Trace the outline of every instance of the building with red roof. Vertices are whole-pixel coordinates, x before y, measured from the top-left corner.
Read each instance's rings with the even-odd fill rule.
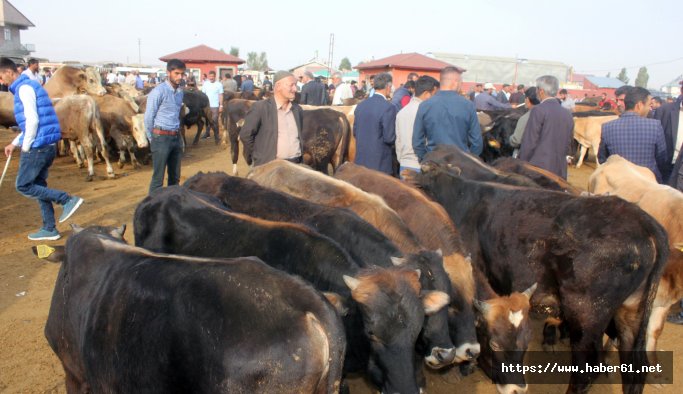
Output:
[[[203,74],[208,74],[209,71],[215,71],[219,79],[225,74],[230,73],[233,77],[236,73],[239,65],[245,63],[245,60],[239,58],[207,46],[205,45],[199,45],[194,47],[160,57],[159,60],[166,62],[174,58],[181,60],[186,64],[188,73],[193,73],[198,81]]]
[[[372,61],[361,63],[355,67],[359,72],[359,81],[365,80],[369,81],[369,77],[384,72],[388,72],[392,74],[394,86],[399,86],[406,82],[408,74],[414,72],[420,75],[430,75],[438,80],[440,72],[443,68],[454,65],[417,53],[408,53],[406,54],[399,54]]]

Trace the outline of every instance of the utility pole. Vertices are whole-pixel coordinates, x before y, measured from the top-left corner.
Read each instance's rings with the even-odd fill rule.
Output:
[[[141,65],[141,40],[142,39],[138,38],[138,64]]]
[[[333,63],[334,42],[334,34],[332,33],[331,32],[330,37],[328,55],[328,77],[332,78],[331,77],[332,75]]]

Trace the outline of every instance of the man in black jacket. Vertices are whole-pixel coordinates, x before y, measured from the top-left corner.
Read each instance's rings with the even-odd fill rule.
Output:
[[[240,133],[240,138],[245,146],[245,158],[248,164],[261,165],[276,159],[283,159],[297,163],[301,163],[303,149],[301,137],[302,121],[302,108],[297,104],[293,103],[297,89],[294,75],[285,71],[278,71],[274,77],[274,94],[271,98],[254,103],[246,115],[245,121]]]
[[[663,105],[655,111],[654,117],[660,121],[664,130],[665,138],[667,146],[667,163],[675,163],[666,170],[662,177],[670,186],[679,190],[683,190],[683,155],[679,154],[680,149],[683,144],[683,125],[680,124],[681,113],[683,110],[683,94],[672,103],[668,103]]]
[[[304,86],[302,86],[300,103],[306,105],[313,105],[317,106],[326,105],[326,92],[325,87],[322,82],[314,78],[313,74],[309,71],[306,71],[303,78]]]

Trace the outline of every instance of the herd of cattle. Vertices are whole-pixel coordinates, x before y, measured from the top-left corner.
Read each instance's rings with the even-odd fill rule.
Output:
[[[135,247],[124,242],[125,227],[75,227],[73,236],[47,258],[62,262],[45,331],[50,345],[63,363],[68,392],[211,392],[330,393],[348,390],[343,377],[360,372],[383,393],[419,393],[425,386],[422,363],[435,370],[458,364],[464,372],[477,363],[493,379],[500,394],[527,392],[521,372],[500,371],[501,362],[521,364],[532,337],[530,314],[544,316],[543,345],[555,345],[557,328],[568,332],[574,365],[596,364],[603,359],[603,336],[607,334],[620,351],[621,362],[639,366],[649,363],[645,351],[654,351],[669,309],[683,294],[683,204],[681,192],[657,184],[651,172],[614,156],[593,173],[586,194],[555,175],[510,157],[507,141],[521,112],[487,113],[491,121],[482,123],[487,163],[452,146],[440,146],[424,158],[421,173],[411,173],[405,182],[352,163],[356,146],[351,132],[354,106],[305,107],[303,133],[305,167],[280,160],[253,168],[246,179],[221,173],[197,174],[182,185],[161,189],[140,202],[134,216]],[[64,135],[78,161],[87,157],[90,177],[97,150],[107,162],[108,175],[115,174],[108,158],[113,146],[122,166],[127,153],[134,164],[147,144],[142,121],[146,96],[123,86],[102,86],[96,71],[62,67],[45,86],[56,107]],[[225,94],[222,120],[231,148],[234,176],[239,153],[238,131],[254,98]],[[194,144],[210,118],[206,96],[196,91],[185,91],[183,125],[198,125]],[[624,393],[641,393],[647,375],[625,371],[621,374]],[[571,373],[569,392],[586,392],[598,373]],[[0,95],[0,124],[12,124],[6,95]],[[595,136],[586,131],[581,146],[594,146]],[[594,132],[598,117],[579,128]],[[331,164],[335,175],[326,175]]]
[[[49,343],[64,365],[68,392],[213,392],[328,393],[348,391],[343,377],[361,372],[383,393],[419,393],[425,386],[422,363],[433,369],[479,364],[494,381],[500,394],[527,392],[522,373],[501,371],[501,362],[521,364],[532,337],[530,314],[546,316],[543,345],[554,345],[558,325],[568,332],[574,365],[597,364],[603,359],[603,335],[609,335],[620,351],[621,362],[637,366],[649,364],[645,351],[655,350],[669,307],[683,296],[683,252],[677,249],[683,235],[679,218],[683,201],[679,192],[657,184],[649,171],[615,156],[593,174],[588,188],[597,195],[583,194],[560,178],[515,159],[499,160],[495,168],[453,146],[440,146],[424,158],[421,174],[411,173],[406,182],[351,163],[341,164],[333,176],[279,159],[253,169],[246,179],[221,173],[197,174],[181,185],[158,190],[140,203],[134,213],[135,247],[125,244],[124,228],[77,227],[64,247],[59,247],[47,258],[62,262],[45,331]],[[622,385],[625,393],[641,393],[647,375],[622,371]],[[598,374],[572,373],[568,392],[585,392]]]

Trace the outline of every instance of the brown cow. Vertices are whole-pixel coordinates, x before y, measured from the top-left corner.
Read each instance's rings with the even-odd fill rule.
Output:
[[[101,82],[101,77],[97,71],[93,68],[88,68],[84,69],[71,66],[63,66],[58,69],[44,86],[50,98],[58,98],[81,93],[86,93],[97,96],[105,95],[106,91]]]
[[[408,228],[401,218],[379,197],[365,192],[346,182],[338,180],[316,171],[284,160],[275,160],[254,168],[248,177],[260,184],[316,203],[331,206],[349,208],[384,234],[404,253],[413,254],[417,253],[424,249],[415,236]]]
[[[105,135],[110,137],[115,141],[119,151],[119,168],[122,168],[125,161],[125,154],[126,150],[130,154],[132,163],[135,168],[139,168],[140,165],[133,151],[136,144],[140,148],[144,148],[148,146],[148,142],[145,131],[144,124],[144,115],[136,112],[126,100],[111,95],[95,96],[95,99],[99,108]]]
[[[502,157],[497,159],[489,165],[501,171],[521,175],[530,179],[540,186],[546,189],[560,191],[574,195],[580,195],[582,191],[557,175],[546,170],[535,166],[525,161],[509,157]]]
[[[107,93],[123,99],[130,103],[135,110],[140,113],[144,113],[144,109],[142,110],[139,108],[137,99],[143,95],[133,87],[131,85],[114,83],[115,84],[110,84],[105,87]]]
[[[92,97],[88,95],[73,95],[62,98],[56,101],[54,108],[59,120],[63,139],[69,140],[75,158],[80,168],[83,165],[78,151],[87,158],[88,168],[88,175],[85,181],[92,181],[94,174],[94,149],[96,145],[101,152],[106,162],[108,177],[113,178],[115,175],[110,162],[104,134],[97,105]]]
[[[574,138],[580,143],[580,152],[577,151],[579,158],[575,168],[580,168],[584,158],[588,149],[592,149],[596,157],[596,164],[600,164],[597,160],[598,151],[601,140],[601,128],[603,124],[618,118],[615,114],[611,116],[600,116],[578,117],[574,117]]]

